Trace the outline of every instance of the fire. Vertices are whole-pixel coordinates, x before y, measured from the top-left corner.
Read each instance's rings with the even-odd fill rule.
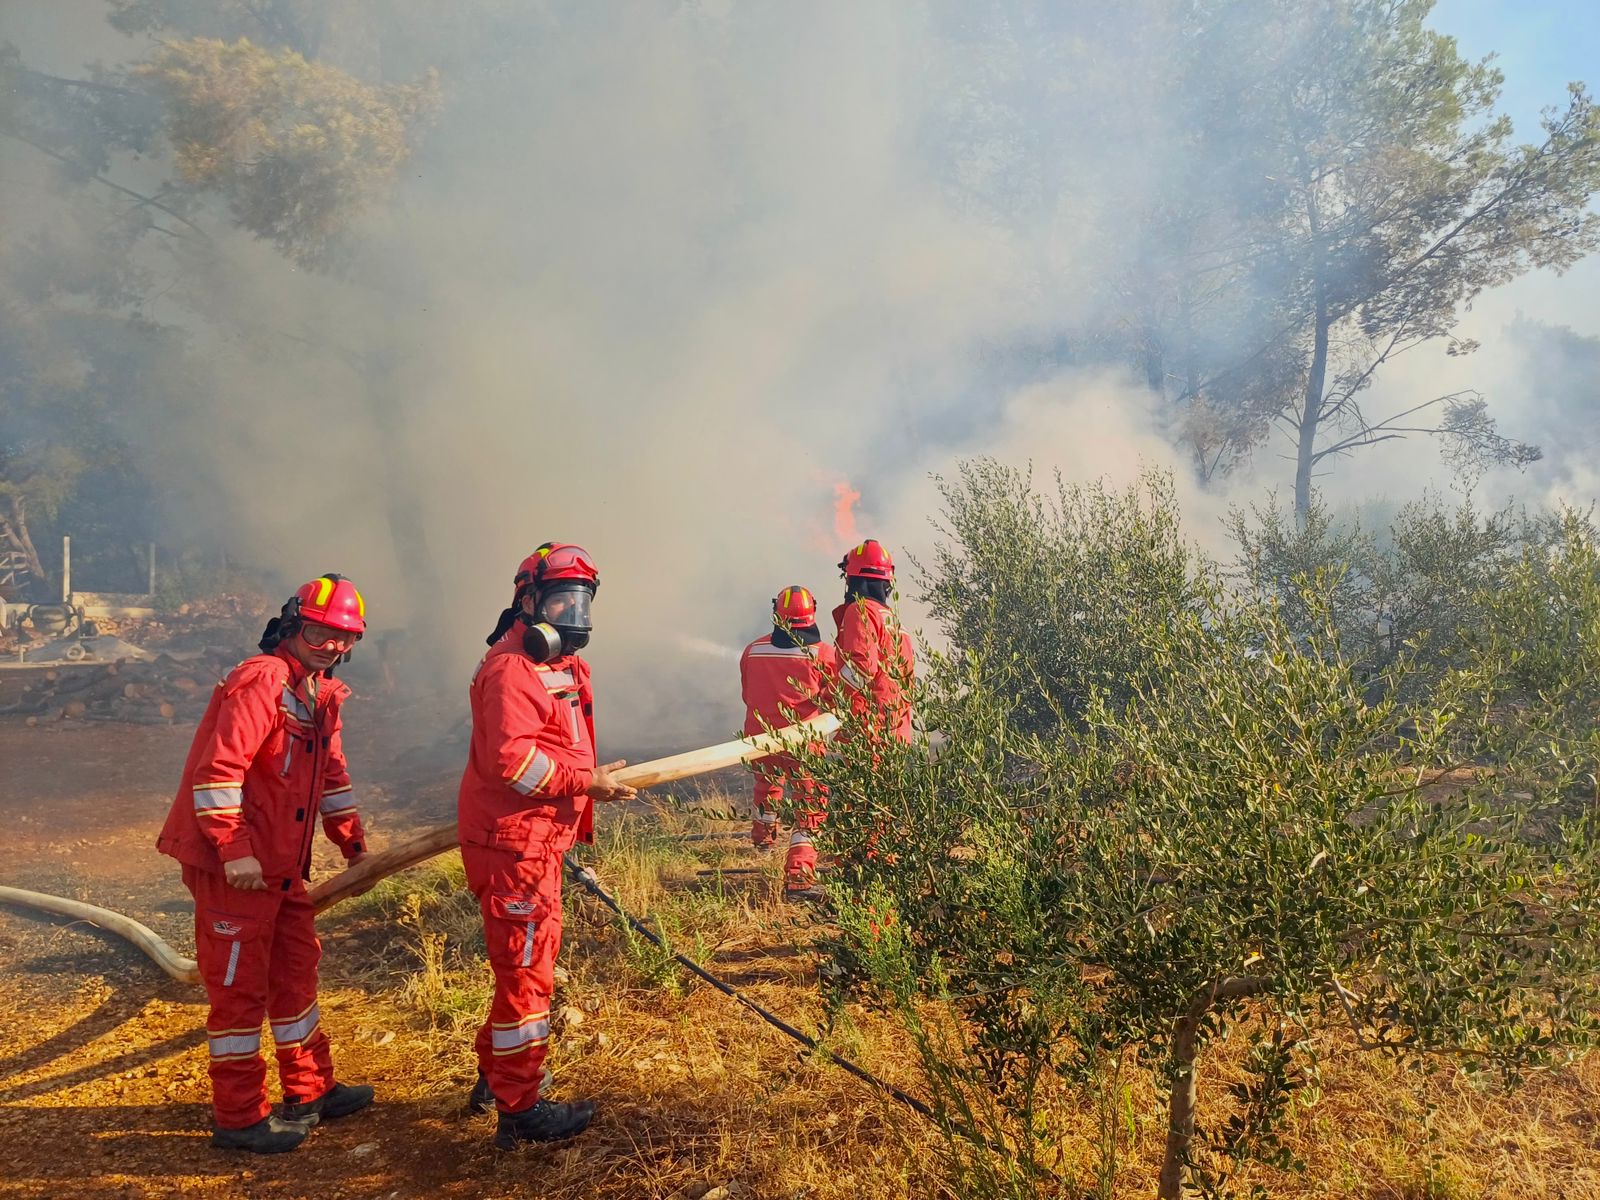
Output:
[[[854,544],[859,541],[853,509],[861,496],[860,491],[852,488],[848,481],[840,480],[834,484],[835,503],[834,508],[834,531],[838,541],[845,544]]]

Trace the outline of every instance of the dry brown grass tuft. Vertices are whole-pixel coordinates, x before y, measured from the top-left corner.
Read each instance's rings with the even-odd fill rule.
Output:
[[[461,1103],[476,1071],[470,1043],[490,994],[476,907],[461,885],[460,864],[448,861],[389,883],[325,919],[323,1013],[343,1079],[376,1083],[382,1103],[369,1114],[328,1124],[297,1154],[241,1166],[204,1146],[207,1095],[200,995],[177,984],[152,985],[142,965],[113,987],[93,980],[63,995],[42,975],[0,976],[0,1001],[29,1018],[0,1030],[0,1130],[9,1147],[0,1196],[241,1196],[545,1197],[549,1200],[687,1200],[722,1187],[748,1198],[919,1200],[957,1194],[945,1185],[946,1146],[930,1124],[837,1068],[818,1061],[729,999],[641,948],[597,902],[570,888],[551,1066],[558,1096],[594,1096],[602,1110],[592,1129],[570,1144],[500,1155],[489,1147],[493,1118],[462,1116]],[[1333,1035],[1324,1039],[1322,1096],[1295,1109],[1288,1142],[1308,1164],[1302,1175],[1255,1168],[1237,1182],[1281,1200],[1575,1200],[1600,1197],[1600,1060],[1541,1076],[1513,1095],[1475,1084],[1449,1068],[1411,1075]],[[666,931],[681,950],[799,1028],[815,1032],[824,1020],[811,948],[820,930],[812,916],[779,900],[781,858],[752,852],[742,823],[718,818],[732,805],[715,797],[692,804],[604,814],[595,863],[601,880]],[[1148,1073],[1129,1067],[1095,1093],[1059,1088],[1051,1097],[1062,1197],[1151,1197],[1165,1128],[1161,1100]],[[912,1094],[927,1094],[910,1040],[890,1017],[851,1005],[829,1044]],[[1244,1047],[1238,1038],[1209,1052],[1202,1064],[1203,1123],[1225,1117],[1225,1085],[1242,1077]],[[92,936],[61,929],[49,937],[95,948]]]

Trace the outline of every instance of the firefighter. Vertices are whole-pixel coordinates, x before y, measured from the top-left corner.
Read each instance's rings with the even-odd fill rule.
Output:
[[[877,540],[869,539],[849,551],[838,565],[846,584],[844,603],[834,609],[839,684],[855,715],[865,719],[870,737],[892,739],[907,743],[912,740],[911,687],[914,680],[914,647],[911,635],[901,628],[889,603],[895,570],[890,553]]]
[[[561,888],[563,857],[576,841],[592,841],[592,802],[632,799],[635,790],[612,777],[624,762],[596,766],[590,669],[577,652],[589,644],[592,603],[600,578],[591,556],[576,544],[546,543],[522,563],[515,577],[513,604],[503,614],[469,688],[472,722],[469,757],[458,795],[459,836],[468,885],[479,900],[495,990],[488,1017],[475,1040],[480,1073],[468,1107],[485,1108],[492,1101],[500,1111],[494,1145],[508,1150],[523,1142],[551,1142],[581,1133],[596,1111],[593,1101],[555,1102],[541,1096],[556,960],[562,931]]]
[[[183,881],[194,897],[198,967],[211,1005],[207,1021],[214,1118],[212,1145],[270,1154],[295,1149],[318,1121],[349,1115],[373,1102],[373,1088],[335,1082],[328,1036],[320,1026],[317,994],[320,947],[306,886],[316,820],[351,865],[368,850],[341,743],[341,707],[350,690],[331,673],[365,632],[364,599],[351,581],[329,573],[300,587],[265,629],[258,654],[245,660],[216,686],[192,743],[178,792],[156,845],[181,863]],[[263,1017],[271,1027],[284,1102],[281,1119],[271,1115],[260,1048]]]
[[[741,688],[747,712],[743,732],[749,736],[815,717],[825,705],[828,682],[836,670],[834,648],[821,640],[816,621],[817,602],[808,589],[791,585],[773,599],[773,632],[747,645],[740,659]],[[823,820],[827,796],[791,755],[774,755],[753,764],[754,784],[753,844],[763,849],[776,843],[777,808],[788,790],[795,813],[785,864],[785,896],[792,900],[820,898],[815,885],[816,853],[811,839]]]

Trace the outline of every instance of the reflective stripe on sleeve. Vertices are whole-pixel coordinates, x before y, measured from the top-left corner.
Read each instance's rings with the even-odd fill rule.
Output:
[[[196,784],[192,786],[194,807],[196,811],[216,812],[237,811],[242,810],[242,782],[225,781],[221,782]]]
[[[555,763],[535,746],[529,753],[523,763],[509,781],[511,787],[523,795],[531,795],[542,790],[555,772]]]
[[[319,803],[320,814],[325,817],[353,812],[357,810],[352,786],[346,785],[345,787],[324,793]]]
[[[852,664],[846,662],[841,665],[840,676],[841,680],[855,691],[862,692],[867,689],[868,683]]]

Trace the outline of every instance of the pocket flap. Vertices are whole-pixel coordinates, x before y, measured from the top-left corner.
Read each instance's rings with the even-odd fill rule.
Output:
[[[526,893],[497,893],[490,895],[489,912],[491,916],[518,922],[541,921],[545,914],[545,906],[543,901],[535,895]]]
[[[234,915],[208,909],[204,914],[202,929],[208,936],[225,941],[250,942],[256,940],[261,934],[264,925],[259,919]]]

